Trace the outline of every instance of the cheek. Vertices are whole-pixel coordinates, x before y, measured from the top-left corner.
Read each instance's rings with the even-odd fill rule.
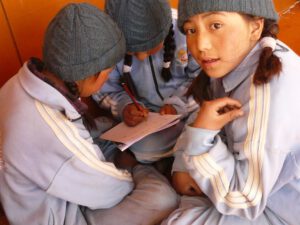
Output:
[[[190,37],[187,36],[186,41],[188,50],[191,52],[196,49],[197,45],[196,47],[196,38]]]
[[[106,74],[101,74],[98,78],[96,82],[97,89],[100,89],[108,79],[109,78],[109,74],[108,73]]]
[[[245,56],[249,50],[250,42],[249,36],[242,31],[238,30],[230,32],[227,35],[223,36],[222,41],[220,41],[220,45],[218,47],[219,53],[221,58],[222,58],[226,61],[231,61],[237,63]]]
[[[141,61],[145,60],[148,56],[148,53],[144,52],[142,53],[136,53],[135,55],[137,59]]]
[[[187,48],[188,50],[196,61],[199,63],[197,64],[201,63],[197,60],[198,56],[197,58],[198,49],[197,45],[196,38],[187,37],[186,41],[187,45]]]

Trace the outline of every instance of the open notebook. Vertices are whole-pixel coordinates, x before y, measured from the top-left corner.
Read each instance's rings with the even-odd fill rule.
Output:
[[[148,135],[159,131],[167,128],[179,122],[181,115],[161,115],[158,113],[152,113],[150,112],[147,118],[141,123],[134,127],[128,127],[123,121],[111,129],[101,135],[100,138],[112,141],[117,143],[119,149],[123,151],[125,150],[133,144]]]

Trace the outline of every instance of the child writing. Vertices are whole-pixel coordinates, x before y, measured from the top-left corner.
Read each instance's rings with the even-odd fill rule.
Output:
[[[296,103],[300,95],[299,82],[300,58],[287,46],[276,38],[278,27],[277,23],[278,17],[271,0],[226,1],[222,0],[181,0],[179,4],[179,28],[186,34],[188,49],[204,70],[195,80],[189,91],[201,105],[199,111],[193,117],[176,146],[178,153],[173,166],[173,182],[177,190],[183,195],[180,206],[163,224],[182,225],[199,224],[237,225],[250,224],[297,225],[300,218],[300,125],[298,118],[300,114],[300,106]]]
[[[100,11],[96,7],[85,3],[67,5],[56,15],[49,25],[45,34],[43,49],[43,61],[33,58],[26,62],[16,75],[9,80],[0,90],[0,128],[1,167],[0,172],[0,200],[10,224],[18,225],[25,224],[56,224],[75,225],[98,224],[141,224],[145,221],[151,224],[159,223],[176,205],[176,194],[169,185],[166,179],[151,167],[139,165],[133,157],[118,157],[118,166],[122,168],[128,167],[132,173],[125,170],[117,169],[112,163],[106,162],[104,157],[97,145],[93,144],[91,136],[85,125],[88,123],[85,105],[80,101],[80,97],[86,97],[96,92],[107,79],[114,66],[123,56],[125,52],[125,37],[109,16]],[[132,216],[132,210],[137,214]]]
[[[115,118],[119,120],[122,119],[128,126],[134,126],[145,120],[148,115],[148,111],[159,112],[162,114],[181,114],[183,119],[191,112],[197,108],[197,105],[193,98],[186,98],[184,95],[193,78],[199,73],[199,67],[196,62],[189,57],[187,53],[185,37],[177,28],[177,16],[174,11],[173,20],[170,6],[167,0],[142,1],[138,0],[131,0],[127,1],[119,0],[107,0],[105,4],[105,10],[118,24],[124,33],[126,40],[126,55],[122,61],[117,64],[108,81],[100,91],[92,97],[98,102],[100,107],[110,110]],[[183,127],[183,122],[163,131],[158,132],[143,139],[130,147],[138,160],[145,162],[151,162],[172,154],[172,148]],[[140,105],[137,107],[124,89],[130,89],[130,95],[134,96]]]

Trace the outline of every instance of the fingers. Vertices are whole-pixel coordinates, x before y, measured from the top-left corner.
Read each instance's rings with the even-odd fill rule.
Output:
[[[205,129],[214,130],[218,130],[222,129],[225,125],[238,117],[242,116],[243,114],[242,106],[240,102],[234,99],[226,97],[222,98],[221,98],[209,101],[205,101],[201,106],[197,117],[192,126]]]
[[[198,196],[202,194],[202,192],[201,190],[191,176],[186,172],[174,172],[172,176],[172,184],[174,188],[177,192],[178,193],[182,195],[194,196]]]
[[[147,108],[141,107],[139,110],[134,104],[130,104],[126,106],[123,111],[123,119],[125,123],[129,126],[135,126],[147,118],[149,112]]]
[[[125,169],[130,170],[138,164],[138,162],[133,154],[129,151],[123,151],[125,152],[118,151],[115,156],[114,159],[114,163],[117,168],[121,169]]]
[[[227,97],[223,97],[225,98],[219,98],[209,102],[213,102],[214,106],[220,110],[220,109],[224,107],[229,106],[229,108],[238,108],[242,107],[241,103],[238,101],[234,99]]]
[[[222,118],[223,116],[223,122],[226,124],[243,115],[245,113],[240,109],[234,109],[223,113],[221,116]]]
[[[175,115],[177,114],[177,110],[171,105],[169,104],[165,104],[167,105],[162,106],[159,112],[161,115],[165,115],[167,114],[171,115]]]
[[[243,115],[244,113],[242,109],[241,108],[241,103],[236,100],[231,98],[225,97],[227,98],[222,98],[217,100],[216,103],[216,107],[218,107],[220,108],[216,111],[219,113],[220,117],[219,117],[222,122],[224,125]]]

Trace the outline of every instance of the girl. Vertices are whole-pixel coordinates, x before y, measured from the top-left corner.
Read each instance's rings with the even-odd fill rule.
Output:
[[[276,39],[278,28],[277,21],[278,17],[271,0],[238,0],[234,1],[214,0],[182,0],[179,4],[179,27],[186,34],[188,49],[204,70],[190,88],[189,93],[193,95],[201,105],[199,112],[194,116],[176,146],[180,152],[173,167],[174,172],[173,181],[176,188],[182,195],[195,195],[182,197],[180,207],[162,224],[207,224],[232,225],[253,224],[294,225],[299,223],[300,215],[300,125],[297,121],[300,114],[300,106],[296,103],[300,95],[299,86],[300,58],[283,43]]]
[[[175,10],[172,21],[171,9],[167,0],[145,0],[147,1],[133,0],[126,1],[120,0],[108,0],[105,4],[106,11],[118,24],[124,33],[126,40],[126,49],[127,53],[123,61],[119,62],[108,81],[97,95],[92,96],[99,103],[100,107],[111,110],[114,117],[119,120],[121,119],[130,126],[135,126],[144,120],[148,116],[148,111],[159,112],[162,114],[181,114],[183,119],[191,112],[197,108],[197,105],[192,98],[186,98],[184,95],[193,78],[199,73],[199,67],[187,54],[185,37],[178,30],[176,24],[177,17]],[[183,122],[170,128],[147,137],[130,147],[139,161],[146,161],[151,162],[172,154],[172,148],[183,127]],[[128,87],[132,93],[143,107],[137,108],[124,90],[124,85]]]
[[[0,187],[0,199],[10,224],[64,224],[68,225],[105,224],[141,224],[145,221],[151,224],[159,222],[176,206],[176,194],[168,184],[165,178],[160,175],[151,167],[139,165],[132,157],[127,156],[118,158],[118,166],[131,168],[132,174],[124,170],[119,170],[111,163],[106,162],[104,157],[97,145],[93,144],[90,134],[85,126],[88,122],[85,113],[86,109],[79,97],[87,97],[94,93],[103,85],[112,69],[125,53],[125,40],[123,35],[116,25],[107,15],[91,5],[84,3],[80,4],[69,4],[58,13],[47,28],[43,49],[43,61],[36,59],[32,59],[25,63],[18,73],[13,77],[0,89],[0,104],[5,107],[0,108],[0,145],[1,152]],[[132,215],[133,210],[137,215]]]

